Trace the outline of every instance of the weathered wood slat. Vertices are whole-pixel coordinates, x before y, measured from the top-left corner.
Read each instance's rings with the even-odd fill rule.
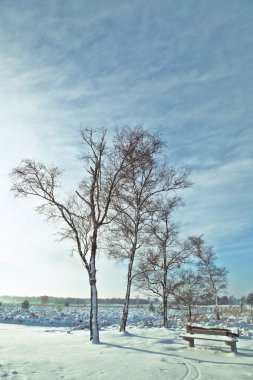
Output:
[[[194,334],[184,334],[186,335],[182,335],[179,337],[186,338],[190,338],[188,339],[194,338],[194,339],[211,340],[216,341],[233,342],[238,342],[238,340],[232,337],[227,337],[215,335],[211,336],[207,335],[208,336],[202,335]]]
[[[235,333],[228,329],[213,328],[209,328],[197,326],[187,325],[186,328],[186,332],[188,333],[212,335],[218,335],[234,337],[238,337],[240,335],[237,333]]]
[[[230,346],[232,352],[236,352],[236,342],[238,342],[237,338],[239,335],[239,331],[238,334],[233,332],[228,329],[210,328],[196,326],[188,325],[186,327],[186,334],[179,336],[182,338],[187,341],[188,341],[189,345],[189,347],[194,347],[194,339],[198,339],[216,341],[224,342],[225,344]]]

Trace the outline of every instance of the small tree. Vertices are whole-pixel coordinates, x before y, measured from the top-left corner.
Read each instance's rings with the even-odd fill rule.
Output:
[[[28,300],[24,300],[21,304],[21,308],[27,310],[30,308],[30,302]]]
[[[156,310],[154,304],[152,303],[150,304],[149,305],[148,310],[153,313],[155,313]]]
[[[192,307],[197,304],[198,301],[202,298],[203,294],[203,281],[201,276],[191,270],[185,270],[180,273],[180,285],[175,288],[174,293],[175,300],[181,304],[185,305],[188,309],[188,320],[191,321],[192,317]]]
[[[240,299],[240,310],[241,314],[243,311],[243,307],[247,302],[247,298],[244,296],[243,295]]]
[[[253,293],[249,293],[247,297],[247,304],[251,306],[252,308],[253,304]]]
[[[226,289],[227,285],[227,276],[228,272],[225,267],[219,267],[215,264],[216,256],[213,250],[213,246],[207,246],[204,241],[201,237],[191,237],[190,239],[192,243],[195,248],[195,254],[198,259],[198,270],[200,275],[203,279],[203,282],[206,289],[206,293],[210,293],[215,301],[215,311],[217,320],[220,320],[220,312],[218,304],[218,299],[220,291]]]
[[[175,207],[181,202],[180,198],[173,198],[159,204],[159,208],[152,214],[150,222],[148,224],[147,230],[149,234],[149,238],[148,242],[150,247],[146,252],[144,251],[138,260],[135,272],[135,284],[140,290],[150,292],[162,298],[163,306],[163,324],[166,328],[168,325],[167,313],[168,309],[168,298],[182,281],[175,274],[175,269],[180,268],[182,264],[188,261],[191,253],[191,245],[188,241],[180,242],[176,227],[171,221],[171,214]]]

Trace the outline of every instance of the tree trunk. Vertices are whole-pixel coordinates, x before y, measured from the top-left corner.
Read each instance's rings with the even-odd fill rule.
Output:
[[[164,327],[166,327],[167,329],[168,325],[167,311],[168,305],[168,296],[166,295],[166,291],[164,288],[163,293],[163,323]]]
[[[188,311],[189,321],[191,321],[192,317],[191,305],[188,305]]]
[[[215,305],[216,319],[219,320],[220,320],[220,314],[218,304],[218,296],[216,296],[216,307]]]
[[[97,294],[96,279],[91,279],[90,282],[91,297],[90,316],[90,341],[92,341],[92,343],[99,343],[99,331],[97,318],[98,314],[98,299]]]
[[[130,296],[132,279],[132,272],[133,262],[133,258],[131,258],[129,263],[128,266],[128,277],[126,293],[123,309],[122,317],[120,327],[120,332],[124,332],[126,331],[126,327],[128,315],[129,307]]]
[[[167,260],[167,253],[165,248],[164,247],[163,254],[163,277],[164,275],[163,282],[163,323],[164,327],[168,328],[167,310],[168,304],[167,285],[167,277],[168,273]]]
[[[93,235],[93,239],[91,251],[91,255],[89,273],[89,278],[91,295],[90,316],[90,341],[95,344],[99,343],[99,339],[98,316],[98,298],[97,294],[96,275],[96,260],[97,238],[97,231],[94,231]]]

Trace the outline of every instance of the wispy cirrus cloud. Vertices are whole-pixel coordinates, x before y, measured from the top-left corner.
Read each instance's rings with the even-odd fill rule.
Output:
[[[186,202],[185,209],[180,212],[184,227],[187,232],[199,234],[204,233],[212,241],[218,242],[225,237],[238,235],[244,231],[248,231],[252,225],[252,219],[253,197],[251,189],[251,183],[252,179],[251,170],[253,163],[253,159],[239,160],[235,162],[226,163],[218,167],[206,168],[192,174],[194,184],[192,189],[185,191],[185,198]]]
[[[81,175],[81,166],[75,159],[81,148],[79,132],[80,126],[106,126],[111,130],[114,126],[142,124],[154,131],[160,131],[167,144],[167,154],[170,161],[177,165],[191,167],[194,187],[184,193],[186,206],[177,216],[185,232],[204,233],[210,241],[216,243],[221,256],[223,251],[230,255],[226,247],[241,247],[247,257],[249,237],[246,232],[252,227],[252,196],[250,191],[252,184],[252,127],[253,115],[251,103],[253,88],[253,76],[251,65],[253,58],[252,44],[253,40],[252,15],[253,8],[251,2],[225,1],[200,2],[192,0],[183,6],[179,2],[160,0],[154,3],[139,0],[121,2],[110,1],[78,2],[44,1],[40,3],[15,1],[2,1],[0,7],[0,87],[1,169],[0,198],[2,202],[3,216],[0,222],[5,226],[4,243],[5,251],[17,259],[17,246],[8,247],[8,233],[13,227],[13,220],[26,219],[21,231],[15,227],[15,233],[23,244],[30,224],[34,224],[33,239],[37,239],[35,218],[27,214],[26,205],[21,211],[9,193],[9,170],[26,156],[47,162],[53,162],[66,169],[65,185],[72,187]],[[36,246],[39,258],[47,251],[46,262],[50,263],[51,248],[47,250],[46,245]],[[27,258],[25,246],[18,254]],[[62,275],[57,271],[59,282]],[[42,228],[38,221],[38,231]]]

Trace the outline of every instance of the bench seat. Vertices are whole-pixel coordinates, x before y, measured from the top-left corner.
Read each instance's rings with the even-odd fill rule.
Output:
[[[223,342],[228,345],[230,345],[231,349],[232,352],[236,352],[236,342],[238,342],[238,340],[234,337],[225,336],[217,335],[212,335],[198,334],[194,334],[186,333],[188,334],[180,335],[180,337],[189,342],[189,347],[194,347],[194,339],[198,339],[214,341],[218,341]]]
[[[180,336],[180,337],[185,338],[187,338],[202,339],[207,340],[222,341],[227,342],[237,342],[239,341],[232,337],[231,337],[216,335],[211,335],[193,334],[185,334]]]

